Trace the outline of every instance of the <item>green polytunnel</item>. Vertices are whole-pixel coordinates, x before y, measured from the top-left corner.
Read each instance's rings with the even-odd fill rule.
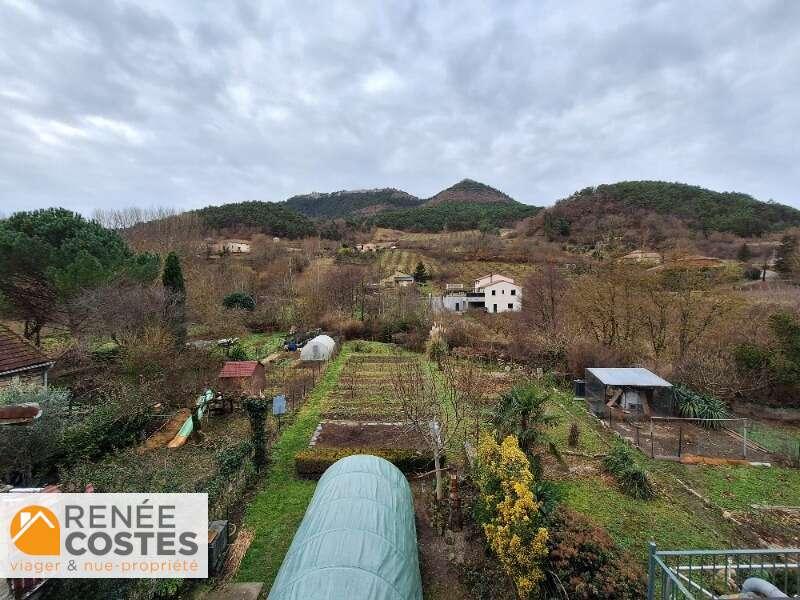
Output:
[[[280,569],[269,595],[269,600],[422,600],[422,593],[412,495],[408,482],[400,470],[384,459],[368,455],[356,455],[341,459],[328,468],[319,481],[314,495]]]

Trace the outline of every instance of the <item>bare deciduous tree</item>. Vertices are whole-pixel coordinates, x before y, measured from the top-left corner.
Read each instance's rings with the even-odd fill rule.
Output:
[[[466,420],[471,407],[479,404],[482,387],[478,383],[480,376],[475,367],[469,364],[459,365],[452,361],[444,361],[439,372],[431,365],[417,361],[397,363],[392,374],[392,391],[395,401],[402,406],[403,414],[416,434],[427,444],[433,454],[436,483],[436,499],[441,502],[444,497],[444,487],[442,461],[445,450],[452,441],[465,435]]]

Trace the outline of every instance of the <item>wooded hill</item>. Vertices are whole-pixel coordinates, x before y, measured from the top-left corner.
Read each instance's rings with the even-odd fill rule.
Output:
[[[457,231],[473,229],[486,230],[511,226],[523,219],[534,215],[542,209],[513,201],[506,203],[499,202],[471,203],[463,201],[423,206],[404,210],[381,213],[367,220],[367,224],[405,231],[424,232]]]
[[[401,190],[386,188],[370,190],[342,191],[324,194],[316,193],[291,197],[285,205],[311,218],[324,219],[344,218],[360,226],[374,225],[407,231],[424,232],[454,231],[470,229],[487,229],[510,226],[524,218],[534,215],[539,209],[522,204],[497,189],[471,179],[465,179],[426,200],[420,199]]]
[[[441,204],[465,203],[474,204],[501,203],[513,205],[519,204],[518,202],[506,194],[485,184],[469,179],[465,179],[452,186],[436,194],[425,202],[425,206],[433,206]]]
[[[474,180],[465,179],[425,200],[394,188],[316,193],[295,196],[282,203],[251,201],[204,208],[196,211],[208,229],[257,228],[266,234],[292,238],[307,236],[324,229],[319,222],[342,218],[359,227],[377,226],[413,232],[432,232],[509,227],[526,218],[532,217],[530,232],[542,231],[552,238],[569,238],[588,243],[616,232],[624,236],[639,231],[644,227],[654,230],[649,239],[682,237],[692,230],[704,233],[725,232],[747,237],[780,231],[800,224],[800,210],[772,202],[762,202],[746,194],[731,192],[719,192],[687,184],[656,181],[628,181],[585,188],[545,210],[518,202],[506,194]]]
[[[762,202],[746,194],[734,192],[719,192],[688,184],[656,181],[625,181],[617,183],[586,188],[557,203],[540,216],[541,224],[548,234],[563,237],[597,227],[602,219],[604,228],[610,225],[622,228],[636,225],[649,213],[679,220],[691,229],[705,232],[727,232],[746,237],[779,231],[800,224],[800,210],[772,202]],[[617,218],[614,224],[608,223],[611,217]],[[628,223],[633,218],[637,223]]]
[[[404,191],[392,188],[382,188],[369,190],[346,190],[329,193],[313,193],[294,196],[285,201],[285,205],[289,208],[311,218],[323,218],[332,219],[375,214],[382,211],[414,207],[422,204],[422,200]]]
[[[234,229],[242,227],[255,228],[269,235],[293,238],[310,236],[316,234],[316,228],[313,222],[307,217],[287,207],[283,204],[258,201],[248,201],[217,206],[210,206],[196,211],[203,221],[204,225],[210,229]]]

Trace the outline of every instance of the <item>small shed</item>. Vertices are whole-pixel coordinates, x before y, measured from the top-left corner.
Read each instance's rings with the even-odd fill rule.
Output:
[[[336,343],[331,337],[323,334],[315,337],[308,341],[303,347],[300,354],[301,361],[326,361],[330,359],[335,349]]]
[[[672,392],[672,384],[645,368],[587,368],[585,377],[587,402],[595,415],[606,418],[612,410],[617,409],[631,415],[672,415],[674,411],[674,402]]]
[[[220,388],[225,392],[231,394],[241,394],[251,396],[255,396],[259,395],[266,385],[265,367],[259,361],[230,361],[225,363],[218,377],[220,381]]]
[[[269,600],[331,600],[354,599],[387,600],[423,600],[412,494],[406,479],[399,469],[384,459],[369,455],[355,455],[341,459],[328,468],[321,478],[301,524],[285,557],[269,595]]]

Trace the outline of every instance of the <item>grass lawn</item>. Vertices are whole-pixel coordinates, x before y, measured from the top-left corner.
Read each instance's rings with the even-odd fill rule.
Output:
[[[291,424],[285,428],[280,438],[271,451],[271,460],[266,477],[261,489],[248,507],[243,524],[254,530],[255,536],[237,575],[238,581],[263,581],[268,590],[271,586],[314,492],[317,483],[297,478],[295,474],[294,455],[307,446],[311,436],[319,421],[324,398],[336,386],[343,364],[354,351],[388,353],[388,346],[360,341],[345,343],[339,355],[328,366],[317,386],[311,393]]]
[[[773,467],[724,466],[719,467],[671,464],[662,466],[664,470],[670,471],[718,506],[726,510],[749,511],[752,504],[760,504],[788,506],[800,506],[800,470],[791,468]]]
[[[771,451],[793,460],[794,464],[800,461],[800,427],[793,425],[751,421],[751,427],[748,431],[748,437],[753,441],[765,448]]]
[[[573,465],[581,460],[587,471],[567,474],[555,469],[548,474],[564,495],[565,504],[585,514],[607,529],[614,540],[633,554],[643,564],[647,561],[647,544],[652,539],[663,549],[720,548],[748,545],[749,539],[730,522],[722,518],[718,511],[705,507],[701,501],[683,490],[675,480],[676,476],[694,488],[690,475],[696,467],[661,461],[653,461],[641,453],[641,462],[649,470],[659,491],[658,497],[649,501],[636,500],[625,495],[618,488],[614,480],[599,469],[599,460],[584,459],[570,460]],[[613,440],[613,433],[601,428],[588,413],[582,401],[573,399],[569,393],[559,393],[555,402],[551,403],[551,410],[560,417],[560,422],[550,431],[560,450],[570,450],[566,444],[569,428],[574,421],[580,428],[579,446],[574,450],[590,455],[606,452]],[[768,469],[741,467],[742,478],[737,485],[769,488],[768,480],[776,475],[767,474]],[[713,481],[723,482],[727,468],[720,469],[708,468],[713,474]]]

